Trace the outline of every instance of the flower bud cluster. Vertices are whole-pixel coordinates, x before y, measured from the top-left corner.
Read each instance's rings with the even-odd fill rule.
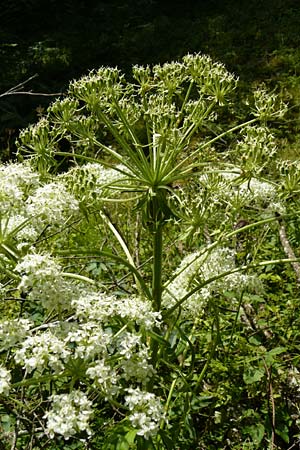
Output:
[[[87,164],[73,168],[66,173],[58,177],[67,187],[70,192],[72,192],[75,197],[81,201],[88,203],[100,200],[104,197],[114,197],[120,185],[123,186],[126,181],[126,174],[128,171],[124,165],[118,165],[114,168],[104,168],[101,164],[93,163],[87,163]]]

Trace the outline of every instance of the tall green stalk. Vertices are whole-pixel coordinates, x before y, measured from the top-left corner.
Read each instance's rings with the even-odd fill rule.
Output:
[[[155,227],[153,234],[153,254],[152,277],[152,287],[153,307],[155,311],[160,311],[161,304],[162,290],[162,265],[163,243],[162,245],[163,237],[163,223],[158,223]]]
[[[152,275],[152,303],[154,311],[160,311],[161,307],[162,289],[162,265],[163,243],[163,228],[164,222],[156,219],[158,219],[159,211],[157,208],[157,203],[155,200],[153,203],[153,217],[156,218],[153,229],[152,234],[153,252]],[[151,362],[154,368],[156,367],[158,356],[159,346],[159,342],[152,338],[151,347]],[[148,391],[151,391],[153,387],[153,377],[148,384]]]

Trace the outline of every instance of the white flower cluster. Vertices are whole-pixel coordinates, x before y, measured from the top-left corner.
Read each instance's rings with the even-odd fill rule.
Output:
[[[283,213],[285,212],[285,208],[283,204],[279,199],[277,186],[272,183],[265,181],[261,181],[255,178],[250,178],[252,179],[241,184],[238,189],[238,195],[242,196],[246,202],[255,204],[256,205],[262,207],[264,212],[272,212]]]
[[[19,342],[25,339],[29,330],[32,326],[33,323],[27,319],[19,318],[21,319],[17,319],[5,320],[0,322],[0,352],[5,351],[14,346]]]
[[[83,166],[84,171],[87,173],[90,178],[95,178],[96,184],[95,192],[100,194],[106,186],[112,185],[118,181],[127,177],[123,172],[128,172],[128,170],[125,166],[121,165],[117,165],[116,168],[105,168],[100,164],[92,163],[88,163]]]
[[[159,429],[160,422],[164,417],[164,413],[162,405],[159,399],[152,393],[142,391],[138,388],[128,388],[127,390],[128,394],[125,399],[129,409],[131,412],[129,418],[134,428],[138,430],[137,434],[142,436],[147,439],[157,433]]]
[[[104,331],[99,323],[88,321],[88,322],[80,324],[80,326],[69,331],[69,332],[64,342],[73,344],[74,350],[74,358],[79,358],[83,359],[87,361],[91,360],[99,356],[106,355],[107,351],[107,347],[111,344],[112,334],[110,330]]]
[[[284,213],[285,208],[279,197],[278,186],[274,183],[253,177],[245,181],[239,182],[239,177],[241,177],[241,172],[239,168],[233,168],[232,171],[225,171],[220,174],[225,181],[225,183],[220,183],[219,196],[224,199],[229,203],[234,204],[238,204],[240,208],[244,207],[248,207],[252,205],[261,209],[265,213],[269,213],[273,212]]]
[[[130,297],[121,299],[101,293],[96,293],[83,296],[78,299],[73,301],[72,304],[75,309],[75,317],[84,322],[88,320],[87,324],[83,323],[79,329],[69,334],[68,340],[76,343],[75,355],[80,357],[91,358],[97,355],[104,355],[106,350],[110,353],[114,350],[119,357],[119,367],[122,373],[122,377],[127,380],[132,379],[144,384],[153,375],[154,371],[153,367],[149,362],[149,354],[148,347],[142,342],[140,334],[124,331],[115,338],[108,329],[102,331],[101,324],[109,322],[112,317],[125,319],[126,324],[132,322],[142,327],[149,329],[160,325],[161,314],[152,310],[150,302],[144,301],[136,297]]]
[[[188,294],[192,287],[192,282],[199,271],[201,266],[203,263],[205,258],[200,251],[187,255],[181,262],[179,266],[175,271],[173,281],[167,285],[167,289],[163,296],[163,303],[166,307],[170,307],[186,295]],[[193,304],[195,316],[201,314],[206,303],[198,292],[191,297],[183,305],[184,310],[188,310],[192,302]]]
[[[9,217],[2,221],[2,229],[6,228],[5,229],[5,234],[7,235],[13,233],[18,227],[19,229],[17,236],[17,240],[21,241],[17,246],[22,247],[22,243],[33,242],[37,239],[40,233],[40,230],[34,227],[28,220],[30,218],[25,215],[17,214]],[[4,224],[5,221],[5,226]]]
[[[54,279],[60,275],[62,267],[48,254],[27,254],[22,260],[16,267],[16,272],[27,274],[23,277],[19,288],[26,290],[33,287],[40,280],[50,280]]]
[[[128,380],[132,379],[145,385],[155,372],[153,366],[149,362],[150,357],[148,347],[143,343],[140,335],[127,332],[124,332],[118,336],[118,340],[116,345],[119,353],[122,357],[119,362],[119,366],[122,371],[122,377]]]
[[[116,395],[120,392],[120,387],[118,384],[119,380],[119,376],[114,368],[113,368],[107,363],[103,360],[96,360],[98,361],[87,369],[86,373],[93,381],[93,386],[96,388],[101,390],[104,395],[106,399]]]
[[[0,165],[0,227],[2,239],[11,241],[13,237],[17,249],[22,250],[24,246],[31,244],[37,239],[46,226],[56,227],[64,222],[72,215],[76,215],[79,210],[79,203],[67,190],[63,184],[58,182],[46,184],[42,186],[38,173],[34,172],[28,164],[10,164],[6,165]]]
[[[249,200],[252,199],[257,202],[263,203],[268,203],[276,199],[277,193],[276,186],[273,184],[253,178],[248,181],[246,181],[239,185],[239,192],[244,196],[249,198]]]
[[[207,254],[201,250],[188,255],[184,258],[174,274],[174,279],[167,286],[163,299],[165,306],[169,307],[173,305],[188,294],[195,286],[194,281],[202,283],[224,273],[235,270],[235,254],[234,250],[227,248],[216,248]],[[251,290],[260,289],[261,285],[258,279],[254,276],[247,275],[239,272],[235,272],[227,275],[216,280],[213,280],[193,294],[182,304],[183,313],[189,316],[193,316],[202,315],[208,299],[212,297],[214,294],[226,291],[235,291],[247,288]]]
[[[136,322],[136,324],[149,329],[160,325],[161,314],[152,310],[151,302],[135,297],[118,298],[114,296],[101,293],[93,293],[76,299],[72,302],[72,306],[76,309],[76,315],[77,317],[99,322],[106,322],[110,317],[117,316],[130,321]]]
[[[2,217],[6,216],[8,212],[24,210],[24,201],[30,190],[38,185],[39,179],[39,175],[33,172],[29,165],[15,163],[13,164],[4,165],[0,166],[0,212]]]
[[[71,350],[66,347],[64,342],[53,334],[50,330],[45,332],[39,333],[33,336],[29,336],[22,344],[21,348],[16,351],[15,356],[15,361],[23,366],[24,369],[29,373],[36,369],[42,371],[47,367],[53,370],[54,373],[59,373],[63,371],[64,367],[64,363],[68,360],[71,355]]]
[[[130,410],[130,419],[140,435],[147,437],[157,432],[162,414],[160,403],[153,395],[142,391],[142,386],[156,373],[150,361],[149,348],[141,332],[143,328],[152,328],[160,325],[160,314],[153,312],[150,303],[134,297],[120,299],[101,293],[87,293],[84,297],[81,292],[81,296],[72,300],[71,315],[67,321],[58,321],[36,327],[28,320],[22,319],[0,323],[0,336],[3,350],[15,346],[13,354],[14,363],[24,368],[26,379],[38,377],[42,375],[77,374],[79,365],[82,376],[82,385],[95,389],[106,401],[124,394],[124,389],[139,384],[141,389],[128,390],[129,395],[127,400]],[[56,432],[66,439],[83,430],[91,432],[88,424],[92,414],[92,404],[80,390],[72,393],[52,396],[52,408],[44,415],[47,422],[46,430],[51,439]],[[27,255],[17,267],[17,271],[24,273],[19,287],[31,293],[45,295],[42,289],[48,290],[56,296],[52,286],[61,275],[61,266],[48,255]],[[3,370],[0,374],[0,389],[6,394],[9,388],[10,374]]]
[[[38,188],[32,196],[28,198],[26,205],[28,213],[33,220],[33,222],[36,226],[40,227],[44,224],[55,226],[63,223],[69,216],[78,214],[79,208],[79,203],[67,190],[63,184],[58,182],[53,182]]]
[[[15,270],[22,275],[21,281],[18,288],[27,294],[29,299],[41,302],[45,309],[59,311],[70,308],[71,300],[75,297],[79,295],[80,289],[72,282],[64,278],[62,272],[62,268],[58,262],[48,254],[27,254],[17,265]]]
[[[88,398],[84,392],[78,390],[74,390],[69,394],[54,395],[51,397],[52,403],[52,407],[50,411],[46,412],[44,418],[47,419],[47,425],[46,430],[51,439],[54,437],[55,433],[63,435],[65,439],[68,439],[76,434],[77,432],[84,431],[88,434],[91,434],[89,423],[93,412],[92,407],[92,403]]]
[[[10,371],[8,371],[5,367],[1,366],[0,367],[0,395],[8,395],[11,387],[11,376]]]
[[[23,340],[22,344],[15,354],[15,360],[25,368],[29,373],[36,369],[40,370],[49,369],[55,372],[62,371],[71,358],[83,360],[94,367],[98,360],[108,359],[113,354],[122,372],[122,377],[127,380],[131,378],[143,383],[153,374],[153,368],[149,363],[148,347],[143,343],[140,333],[135,330],[136,326],[151,328],[159,325],[160,314],[152,311],[150,304],[137,298],[121,299],[101,293],[87,294],[72,302],[72,309],[74,321],[63,324],[59,322],[52,327],[30,330],[32,324],[27,319],[22,319],[0,323],[0,333],[3,349],[8,348]],[[19,286],[26,290],[31,289],[28,295],[40,295],[42,299],[50,293],[55,298],[48,300],[53,302],[59,297],[52,285],[56,286],[56,281],[60,276],[60,266],[47,255],[27,255],[17,267],[19,271],[27,270]],[[125,323],[125,328],[114,333],[110,325],[116,320],[119,328]],[[134,331],[127,332],[126,328],[130,323],[134,326]],[[125,319],[122,325],[120,318]],[[68,295],[63,291],[62,296]]]

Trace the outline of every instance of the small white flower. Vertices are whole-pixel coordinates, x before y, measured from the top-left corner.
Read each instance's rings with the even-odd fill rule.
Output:
[[[71,331],[66,335],[65,341],[68,345],[68,343],[74,344],[74,357],[89,360],[97,356],[101,355],[106,355],[107,351],[107,347],[111,341],[111,333],[102,329],[101,325],[95,322],[89,321],[89,322],[81,324],[79,328]]]
[[[33,172],[29,165],[21,164],[17,164],[0,165],[0,214],[5,217],[8,211],[22,211],[24,207],[24,200],[32,188],[37,186],[39,177],[39,175]]]
[[[250,199],[254,200],[258,203],[259,202],[267,202],[274,201],[278,196],[276,187],[272,184],[267,182],[261,181],[255,178],[251,178],[251,180],[243,183],[239,186],[239,191],[242,195],[246,196]]]
[[[35,229],[29,221],[27,216],[19,214],[15,215],[11,215],[6,219],[1,221],[1,227],[3,230],[5,226],[5,233],[6,235],[13,232],[19,227],[19,231],[15,235],[15,237],[18,242],[21,241],[32,242],[38,238],[39,232],[36,228]]]
[[[195,281],[200,282],[205,282],[217,276],[227,272],[234,271],[236,267],[235,260],[235,250],[227,248],[215,248],[208,254],[202,251],[195,252],[186,256],[174,273],[175,279],[168,285],[165,293],[163,299],[164,304],[169,307],[173,305],[179,300],[186,296],[193,288]],[[257,277],[237,272],[224,276],[210,282],[188,297],[188,299],[182,304],[183,314],[189,317],[195,317],[203,314],[208,299],[216,292],[231,291],[243,289],[247,288],[253,291],[261,290],[261,283]]]

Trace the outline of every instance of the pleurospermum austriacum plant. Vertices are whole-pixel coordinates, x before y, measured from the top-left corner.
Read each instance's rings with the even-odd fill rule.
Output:
[[[244,297],[264,298],[264,286],[260,276],[262,268],[292,261],[280,253],[271,259],[265,258],[268,239],[276,234],[278,219],[289,215],[290,191],[286,196],[282,179],[274,179],[269,169],[276,156],[276,141],[268,127],[269,121],[282,117],[285,107],[263,90],[257,91],[249,103],[248,120],[239,124],[234,117],[234,94],[238,81],[224,66],[203,55],[186,55],[181,61],[151,67],[134,67],[130,83],[116,68],[101,68],[70,84],[68,96],[52,104],[40,122],[22,131],[18,143],[20,163],[4,165],[0,168],[1,225],[0,232],[0,293],[2,317],[0,324],[0,410],[4,448],[35,448],[168,449],[213,448],[205,431],[212,419],[220,416],[221,394],[212,395],[217,354],[222,345],[228,360],[235,347],[234,331],[239,327],[240,334],[250,333]],[[272,429],[265,428],[259,438],[249,431],[238,431],[235,444],[240,446],[245,436],[256,448],[275,443]],[[225,138],[229,149],[219,145]],[[227,333],[223,343],[221,329]]]

